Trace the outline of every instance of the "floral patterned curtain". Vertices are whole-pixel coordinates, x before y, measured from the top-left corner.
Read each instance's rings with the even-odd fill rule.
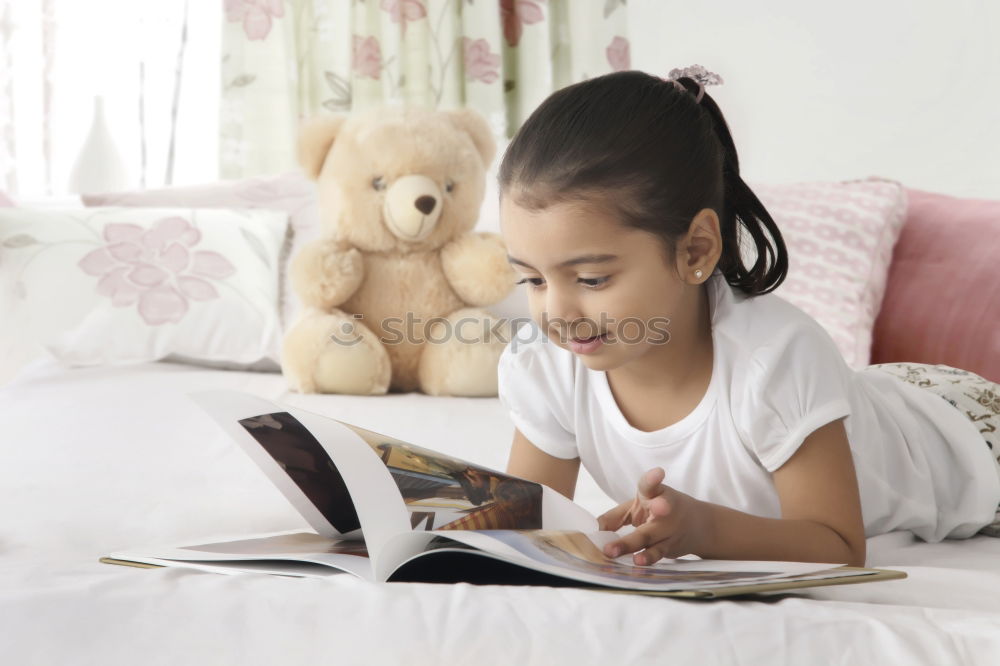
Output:
[[[630,67],[625,0],[283,0],[226,0],[223,34],[220,164],[223,178],[238,178],[280,172],[294,168],[295,135],[301,119],[319,114],[362,110],[381,105],[416,105],[440,108],[471,107],[482,113],[491,123],[499,140],[511,136],[531,111],[553,90],[589,77]]]

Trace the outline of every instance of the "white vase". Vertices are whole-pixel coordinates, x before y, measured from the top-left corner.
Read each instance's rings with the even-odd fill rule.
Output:
[[[103,97],[97,95],[94,100],[94,111],[92,123],[87,136],[70,172],[68,187],[70,192],[80,194],[90,194],[127,189],[131,185],[129,176],[120,153],[115,144],[106,120]]]

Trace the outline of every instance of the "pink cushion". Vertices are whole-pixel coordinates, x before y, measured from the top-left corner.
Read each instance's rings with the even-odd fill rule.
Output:
[[[0,189],[0,207],[14,207],[17,205]]]
[[[803,182],[777,185],[748,183],[775,221],[782,234],[790,258],[786,279],[773,293],[800,308],[820,323],[830,335],[850,367],[860,369],[869,365],[874,323],[884,295],[893,248],[905,218],[907,206],[905,187],[896,181],[873,176],[853,181]]]
[[[907,218],[893,255],[884,303],[876,321],[871,363],[883,363],[904,361],[947,365],[971,371],[993,381],[1000,380],[1000,200],[969,199],[910,189]]]
[[[285,274],[288,258],[295,255],[304,244],[319,235],[319,213],[315,184],[300,172],[289,172],[285,174],[188,186],[177,186],[158,189],[96,194],[84,194],[81,198],[86,206],[168,207],[239,209],[238,208],[283,210],[289,214],[289,228],[292,235],[291,242],[286,244],[281,261],[281,287],[280,306],[283,325],[288,327],[299,308],[299,302]]]

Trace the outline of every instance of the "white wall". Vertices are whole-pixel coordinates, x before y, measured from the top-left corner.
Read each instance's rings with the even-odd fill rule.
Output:
[[[708,88],[729,122],[745,179],[772,182],[861,178],[872,174],[895,179],[910,187],[963,196],[1000,199],[1000,26],[1000,3],[995,0],[839,0],[835,2],[716,0],[628,0],[632,67],[663,76],[672,68],[700,64],[722,76],[725,84]]]

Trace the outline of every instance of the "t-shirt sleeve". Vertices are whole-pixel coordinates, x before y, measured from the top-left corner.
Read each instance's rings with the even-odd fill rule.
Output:
[[[547,343],[537,341],[524,345],[515,338],[502,352],[498,365],[498,397],[507,410],[514,425],[525,437],[541,450],[555,457],[569,459],[578,457],[572,414],[573,388],[572,359],[557,359],[552,356],[560,350],[547,350],[542,346]]]
[[[774,472],[791,457],[809,435],[822,426],[851,414],[849,394],[851,369],[847,366],[833,340],[818,323],[813,326],[796,327],[794,332],[776,336],[773,342],[756,350],[750,357],[740,404],[734,406],[734,414],[745,445],[767,471]]]

